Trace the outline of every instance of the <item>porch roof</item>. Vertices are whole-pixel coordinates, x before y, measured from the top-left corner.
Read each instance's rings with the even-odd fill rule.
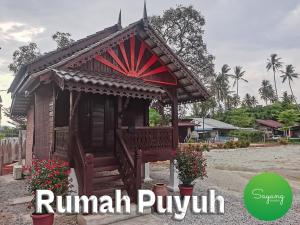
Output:
[[[111,95],[120,96],[132,97],[136,98],[151,99],[155,98],[160,99],[165,95],[166,91],[160,87],[153,84],[147,83],[140,79],[137,79],[126,76],[115,74],[108,74],[82,71],[74,70],[61,70],[53,69],[54,79],[61,89],[76,90],[74,91],[95,93]]]

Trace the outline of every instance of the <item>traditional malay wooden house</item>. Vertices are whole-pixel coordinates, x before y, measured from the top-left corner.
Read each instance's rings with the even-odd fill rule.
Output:
[[[137,191],[141,186],[142,180],[141,169],[144,163],[166,160],[172,160],[178,145],[178,104],[206,100],[209,94],[197,76],[191,72],[151,26],[148,21],[146,9],[144,9],[144,18],[124,28],[121,25],[121,16],[117,24],[75,42],[69,46],[45,54],[28,64],[22,67],[16,75],[9,90],[12,94],[11,114],[27,116],[27,163],[31,163],[31,156],[40,159],[58,158],[69,161],[75,169],[79,187],[80,194],[95,195],[109,194],[116,188],[126,189],[129,195],[135,198]],[[149,127],[149,106],[154,99],[162,104],[171,106],[172,116],[171,127]],[[104,173],[116,169],[118,173]],[[117,180],[121,181],[115,186]]]

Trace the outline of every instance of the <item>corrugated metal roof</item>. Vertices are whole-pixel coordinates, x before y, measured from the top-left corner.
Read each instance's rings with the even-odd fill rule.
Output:
[[[276,121],[272,120],[266,120],[258,119],[257,118],[256,123],[269,127],[277,129],[282,127],[283,125],[280,123]]]
[[[232,130],[239,129],[239,128],[235,126],[224,122],[209,118],[205,118],[204,121],[204,130],[212,130],[217,129]],[[196,130],[203,130],[203,118],[193,118],[193,121],[196,125],[197,123]]]
[[[91,72],[71,70],[66,71],[62,70],[53,69],[53,71],[57,76],[66,81],[71,81],[86,84],[90,83],[90,84],[98,86],[104,86],[120,88],[132,90],[142,91],[156,93],[164,94],[165,92],[163,89],[156,85],[144,82],[142,79],[138,79],[122,75],[114,74],[107,74]]]

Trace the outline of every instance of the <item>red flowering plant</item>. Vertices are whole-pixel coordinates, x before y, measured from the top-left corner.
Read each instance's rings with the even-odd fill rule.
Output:
[[[55,196],[66,196],[71,191],[69,191],[72,187],[71,183],[71,179],[69,179],[70,170],[68,162],[63,161],[59,160],[34,160],[32,165],[31,172],[31,177],[29,177],[28,186],[27,185],[28,190],[33,196],[30,206],[35,206],[36,196],[36,190],[51,190]],[[42,214],[48,214],[44,208]],[[55,207],[55,204],[52,206]]]
[[[176,154],[176,161],[175,165],[178,170],[178,176],[180,180],[184,186],[192,186],[194,181],[198,178],[204,179],[204,177],[207,177],[206,169],[207,163],[206,165],[206,160],[203,155],[202,152],[196,151],[190,148],[183,148],[185,149],[180,149]]]

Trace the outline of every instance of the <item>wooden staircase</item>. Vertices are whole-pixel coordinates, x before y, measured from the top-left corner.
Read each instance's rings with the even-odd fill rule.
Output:
[[[117,160],[113,154],[94,154],[94,163],[92,181],[92,194],[97,196],[98,197],[105,195],[109,195],[110,196],[114,199],[115,190],[117,189],[120,190],[124,190],[125,188],[124,184],[122,180],[122,177],[118,170],[119,169],[119,165]]]

